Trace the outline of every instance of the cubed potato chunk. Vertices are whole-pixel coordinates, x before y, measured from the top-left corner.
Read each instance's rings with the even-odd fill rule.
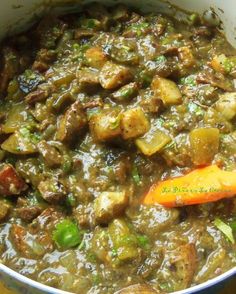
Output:
[[[190,136],[191,158],[193,163],[198,166],[211,164],[211,163],[218,151],[219,147],[219,138],[220,134],[218,129],[216,128],[198,128],[191,131]]]
[[[122,262],[132,260],[138,257],[139,255],[139,249],[136,243],[134,242],[127,242],[127,238],[131,238],[135,239],[135,236],[125,221],[126,220],[120,219],[115,219],[110,223],[109,224],[108,229],[108,233],[112,242],[113,248],[117,248],[117,256],[118,260]]]
[[[89,66],[99,69],[103,67],[103,66],[106,62],[107,61],[107,57],[105,53],[104,53],[100,47],[91,47],[93,48],[89,48],[85,53],[85,57]]]
[[[224,74],[227,72],[227,64],[228,60],[226,56],[224,55],[226,54],[222,54],[220,55],[215,55],[211,61],[211,63],[210,63],[212,68],[216,71],[221,73]]]
[[[64,142],[69,143],[80,134],[82,130],[83,130],[87,123],[87,119],[82,107],[79,101],[77,101],[73,104],[72,104],[65,114],[60,120],[56,136],[57,140]]]
[[[189,47],[185,46],[184,47],[180,47],[178,50],[178,54],[181,61],[183,65],[184,66],[188,68],[190,68],[194,66],[196,62],[191,49]]]
[[[223,115],[224,118],[225,116],[225,119],[229,120],[233,119],[236,115],[236,92],[232,93],[226,93],[220,96],[220,99],[217,101],[216,106],[216,110]]]
[[[115,89],[124,85],[132,80],[133,76],[131,70],[127,67],[113,63],[108,61],[109,62],[106,62],[101,71],[99,76],[99,80],[101,85],[104,89],[108,89],[110,90]]]
[[[177,85],[172,81],[168,79],[162,78],[158,76],[155,76],[153,80],[151,86],[151,87],[155,94],[156,95],[162,100],[165,106],[169,106],[179,104],[182,102],[182,96],[180,91]]]
[[[111,109],[107,110],[92,116],[90,120],[90,128],[91,132],[96,140],[99,141],[103,142],[104,141],[108,141],[115,138],[120,135],[121,135],[121,124],[120,126],[121,120],[121,115],[119,110],[117,109],[110,110]]]
[[[104,224],[109,222],[110,221],[114,218],[120,215],[124,210],[128,204],[128,196],[126,192],[124,191],[120,191],[122,192],[105,192],[101,193],[95,201],[94,206],[96,222]]]
[[[148,119],[145,115],[142,109],[138,107],[139,108],[130,109],[126,111],[122,114],[121,124],[122,136],[125,139],[130,139],[139,137],[145,134],[150,128],[150,123]]]
[[[152,130],[152,129],[141,138],[136,139],[135,143],[136,143],[137,146],[144,155],[150,156],[161,150],[164,146],[168,144],[171,140],[170,136],[166,135],[163,131],[157,130]]]

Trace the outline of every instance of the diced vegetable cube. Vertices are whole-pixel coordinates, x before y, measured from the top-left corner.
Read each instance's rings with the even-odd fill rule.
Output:
[[[142,109],[138,107],[138,108],[129,109],[122,114],[121,125],[122,135],[124,139],[129,139],[138,137],[144,135],[150,128],[150,124]]]
[[[233,119],[236,115],[236,92],[232,93],[228,93],[222,94],[216,104],[216,110],[220,113],[228,120],[229,120]]]
[[[192,162],[196,165],[200,166],[201,165],[207,165],[211,163],[219,148],[219,136],[220,134],[218,129],[216,128],[199,128],[192,130],[190,133],[190,140],[191,154]]]
[[[21,129],[13,134],[7,139],[2,143],[1,148],[4,150],[14,154],[23,155],[31,154],[39,152],[38,151],[36,145],[35,145],[38,141],[38,137],[37,135],[32,133],[26,128],[21,128]]]
[[[124,86],[117,91],[112,94],[112,98],[115,100],[120,101],[122,101],[120,102],[130,100],[132,98],[136,95],[138,91],[138,87],[137,83],[134,82]]]
[[[181,46],[178,50],[179,57],[183,65],[184,66],[188,68],[192,67],[194,66],[196,62],[192,52],[190,48],[186,46],[182,47]]]
[[[70,72],[65,72],[63,71],[59,73],[59,74],[55,72],[53,75],[52,80],[53,84],[58,87],[65,85],[67,85],[71,83],[75,78],[75,74]]]
[[[113,63],[108,61],[109,62],[106,62],[101,71],[99,75],[99,80],[102,87],[106,89],[114,89],[119,87],[131,81],[133,77],[131,70],[127,67]]]
[[[0,170],[0,195],[3,196],[7,196],[20,194],[20,192],[25,190],[27,189],[27,185],[26,185],[24,180],[20,177],[13,166],[8,164],[4,164]]]
[[[168,144],[171,140],[170,136],[169,136],[162,131],[158,130],[152,130],[152,129],[141,138],[136,139],[135,143],[143,154],[150,156],[161,150],[164,146]]]
[[[100,69],[101,68],[102,68],[105,63],[106,63],[107,59],[106,55],[102,50],[100,47],[91,47],[93,48],[89,48],[85,53],[85,57],[89,66]]]
[[[126,207],[128,204],[128,196],[126,192],[124,191],[120,191],[122,192],[104,192],[99,195],[96,199],[94,204],[95,214],[96,221],[99,223],[107,223],[114,218],[120,215]]]
[[[136,236],[132,233],[125,221],[122,219],[116,219],[111,223],[109,224],[108,229],[109,234],[113,244],[113,248],[116,250],[118,259],[121,261],[125,261],[133,259],[137,257],[139,253],[137,244],[137,240]]]
[[[180,246],[174,250],[169,253],[169,259],[166,264],[168,267],[172,266],[177,269],[176,270],[176,274],[175,278],[176,278],[174,289],[176,291],[186,288],[190,285],[198,265],[197,262],[197,252],[195,246],[196,245],[189,243],[191,244],[185,244]]]
[[[158,76],[155,76],[153,80],[151,86],[152,89],[157,96],[160,97],[160,98],[166,106],[180,104],[182,101],[182,96],[180,91],[177,85],[172,81],[168,79],[162,78]]]
[[[236,67],[236,58],[234,57],[226,57],[225,54],[220,54],[222,55],[214,56],[211,62],[211,66],[214,70],[223,74],[229,74],[233,72],[231,71],[234,71]]]
[[[111,110],[110,109],[99,113],[92,116],[90,120],[90,129],[92,133],[96,140],[101,141],[105,141],[110,140],[120,135],[121,133],[121,125],[120,127],[121,119],[121,115],[119,110],[115,109]]]
[[[28,115],[29,114],[26,109],[26,105],[23,103],[19,103],[10,109],[7,115],[7,117],[6,121],[4,125],[2,125],[2,131],[7,134],[13,133],[14,132],[19,129],[22,125],[26,123]]]

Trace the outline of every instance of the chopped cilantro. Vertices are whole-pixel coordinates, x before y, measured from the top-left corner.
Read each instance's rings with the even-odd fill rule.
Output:
[[[132,169],[132,170],[131,174],[132,172],[132,177],[135,183],[138,185],[141,183],[141,180],[138,169],[136,165],[134,165]]]

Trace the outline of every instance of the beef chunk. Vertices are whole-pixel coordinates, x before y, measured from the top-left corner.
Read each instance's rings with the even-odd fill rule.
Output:
[[[83,109],[83,107],[79,101],[77,101],[73,104],[72,104],[65,114],[61,119],[59,123],[56,136],[59,141],[66,143],[70,143],[75,138],[79,135],[86,125],[87,124],[87,120],[86,115]]]
[[[13,166],[9,164],[5,164],[1,167],[0,172],[0,194],[4,196],[17,195],[21,193],[23,191],[27,189],[27,186],[25,182],[18,174]]]

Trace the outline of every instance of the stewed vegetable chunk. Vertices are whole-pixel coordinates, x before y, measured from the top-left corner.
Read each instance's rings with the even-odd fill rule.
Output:
[[[149,120],[148,119],[141,108],[134,108],[126,111],[122,114],[121,123],[121,125],[122,135],[124,139],[130,139],[142,136],[143,135],[149,130],[150,126]]]
[[[216,104],[216,110],[223,115],[224,118],[228,120],[232,120],[236,115],[236,92],[232,92],[234,93],[228,93],[222,94]]]
[[[100,74],[99,75],[99,79],[101,86],[105,89],[114,89],[124,85],[125,84],[131,81],[133,77],[131,70],[127,67],[113,63],[109,61],[105,63],[105,64],[101,70]]]
[[[206,165],[211,163],[219,148],[219,138],[220,134],[218,129],[216,128],[198,128],[191,131],[190,136],[191,155],[193,163],[196,165]]]
[[[152,129],[142,137],[138,139],[135,140],[136,144],[143,154],[150,156],[154,154],[159,151],[171,141],[171,140],[170,136],[159,130]]]
[[[90,129],[95,139],[99,141],[108,141],[117,137],[121,134],[121,117],[120,110],[118,109],[109,109],[101,112],[97,114],[94,114],[90,120],[89,125],[90,125]]]
[[[91,47],[93,48],[89,48],[85,53],[85,57],[87,62],[89,66],[100,69],[101,68],[102,68],[105,63],[106,63],[107,59],[106,55],[101,48],[97,47]]]
[[[152,85],[151,84],[152,89],[157,96],[162,100],[165,106],[175,105],[176,104],[180,104],[182,101],[182,96],[180,91],[177,85],[171,80],[170,80],[157,76],[153,78]]]
[[[114,218],[118,216],[122,213],[128,204],[128,196],[126,192],[125,191],[117,192],[119,191],[115,192],[102,192],[95,201],[94,205],[96,222],[101,223],[107,223]]]

